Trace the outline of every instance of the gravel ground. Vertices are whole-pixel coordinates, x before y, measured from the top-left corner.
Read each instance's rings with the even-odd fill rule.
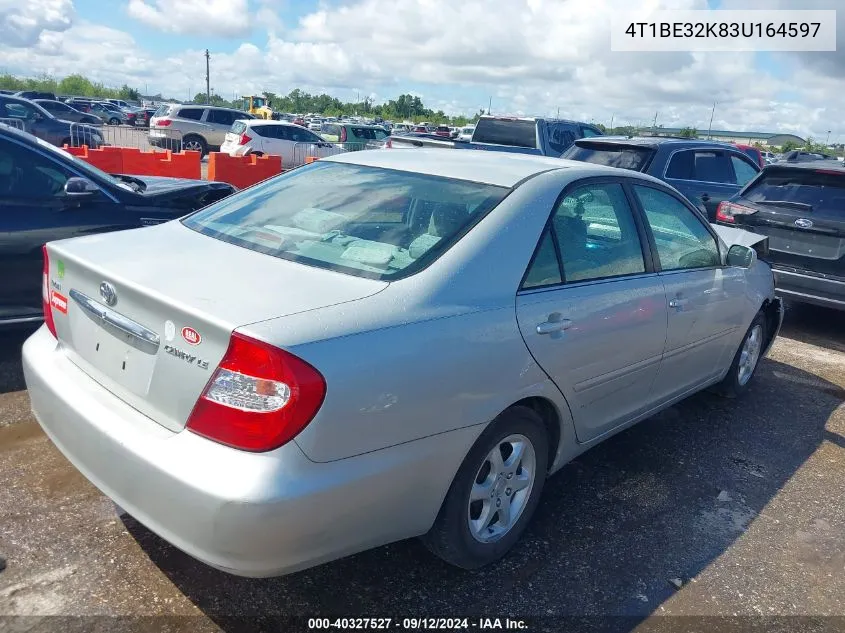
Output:
[[[176,550],[115,507],[70,466],[31,420],[18,359],[22,335],[6,336],[0,344],[0,552],[9,562],[0,576],[0,615],[109,616],[70,619],[0,618],[0,630],[119,630],[122,623],[133,630],[308,630],[306,619],[293,622],[271,618],[355,615],[376,617],[455,616],[532,618],[527,630],[719,631],[724,630],[845,630],[845,413],[845,339],[841,312],[791,305],[781,337],[760,369],[752,390],[738,401],[702,393],[615,437],[578,458],[549,481],[535,519],[521,542],[501,564],[473,573],[452,569],[434,558],[415,540],[405,541],[282,578],[260,580],[236,578],[204,566]],[[145,615],[147,619],[113,619]]]

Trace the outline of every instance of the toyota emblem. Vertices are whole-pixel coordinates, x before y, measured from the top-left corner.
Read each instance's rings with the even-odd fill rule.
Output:
[[[794,225],[799,228],[806,229],[813,227],[813,222],[811,220],[803,218],[799,218],[794,221]]]
[[[99,290],[100,295],[107,305],[112,306],[116,304],[117,300],[117,296],[116,291],[113,285],[105,281],[101,283]]]

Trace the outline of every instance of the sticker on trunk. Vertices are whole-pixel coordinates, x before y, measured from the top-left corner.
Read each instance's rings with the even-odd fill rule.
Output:
[[[54,290],[51,293],[51,299],[50,303],[53,308],[64,314],[67,314],[68,302],[67,298]]]
[[[183,339],[187,342],[192,345],[198,345],[201,343],[202,339],[201,335],[194,328],[186,326],[182,328],[181,332]]]

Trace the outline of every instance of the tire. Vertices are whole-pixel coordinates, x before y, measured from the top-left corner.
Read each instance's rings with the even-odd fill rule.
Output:
[[[114,117],[110,119],[109,118],[108,124],[117,126],[121,123],[120,119]]]
[[[538,414],[528,407],[515,406],[501,413],[478,438],[461,465],[452,483],[431,530],[421,538],[430,551],[448,563],[464,569],[476,569],[502,558],[519,539],[533,515],[541,495],[548,467],[548,440],[546,428]],[[501,518],[493,500],[498,504],[508,503],[510,508],[518,514],[511,517],[507,528],[503,527]],[[518,444],[510,441],[523,443],[523,456],[518,464],[509,464],[512,453],[507,452]],[[496,448],[503,460],[500,476],[494,478],[491,457]],[[530,480],[521,490],[512,490],[513,483],[520,480],[520,473]],[[478,492],[479,499],[470,503],[470,492]],[[489,527],[483,528],[483,516],[489,517]],[[491,493],[488,501],[487,490]]]
[[[190,134],[182,138],[180,151],[201,151],[201,157],[205,156],[208,152],[208,146],[204,138],[198,135]]]
[[[735,398],[745,393],[749,388],[758,366],[766,343],[766,320],[764,312],[758,312],[742,340],[726,376],[715,388],[719,394],[729,398]]]

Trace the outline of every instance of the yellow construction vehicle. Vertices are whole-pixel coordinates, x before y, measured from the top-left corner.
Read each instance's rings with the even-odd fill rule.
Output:
[[[256,96],[242,96],[244,110],[260,118],[267,119],[273,119],[273,112],[268,101],[264,97]]]

